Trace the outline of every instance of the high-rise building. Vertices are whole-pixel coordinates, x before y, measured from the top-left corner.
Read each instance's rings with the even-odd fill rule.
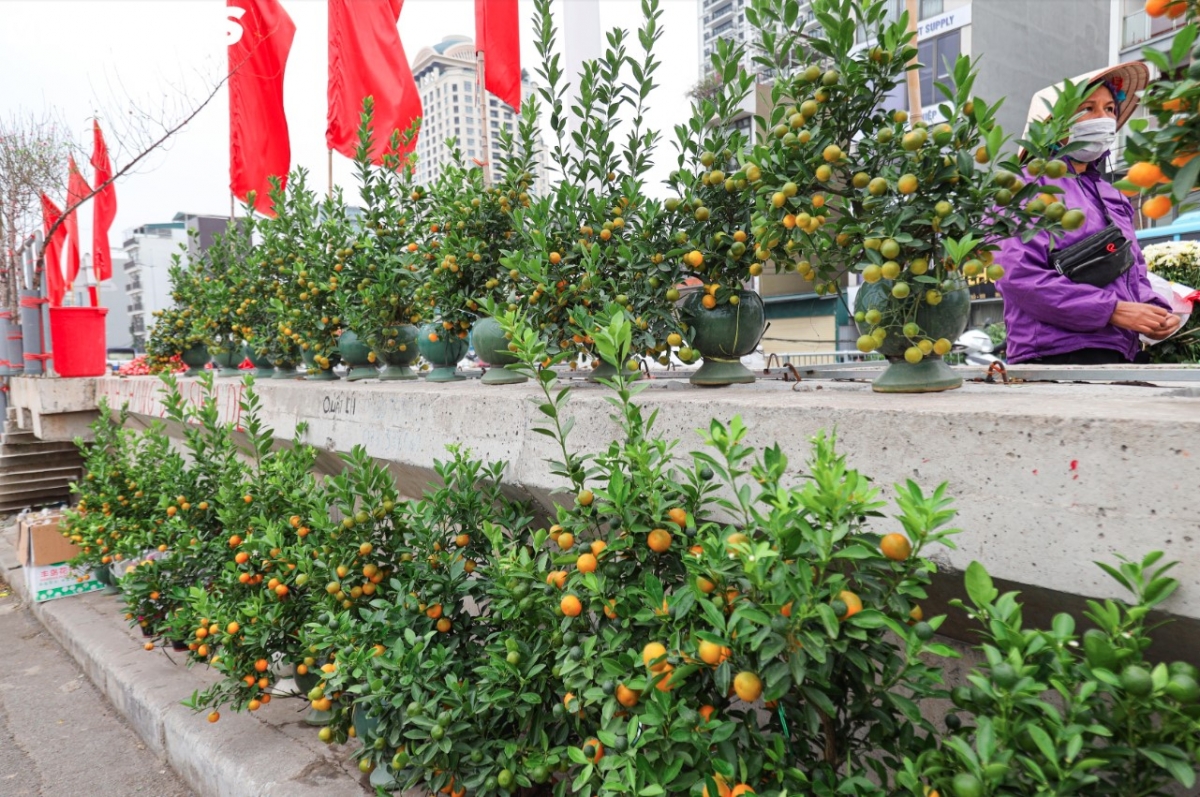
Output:
[[[187,257],[196,257],[211,245],[215,234],[225,232],[229,216],[198,214],[179,212],[168,222],[146,224],[125,232],[123,247],[126,259],[123,269],[132,345],[139,350],[144,350],[154,319],[155,312],[169,307],[172,303],[168,270],[174,255],[181,254]]]
[[[492,170],[499,161],[501,130],[516,134],[519,118],[512,108],[491,94],[487,93],[486,128],[483,123],[476,94],[476,63],[474,42],[466,36],[449,36],[437,44],[419,51],[412,64],[412,70],[421,96],[424,114],[417,146],[417,180],[426,185],[436,180],[443,166],[452,161],[453,156],[446,139],[454,138],[466,164],[483,163],[485,159],[483,134],[486,129]],[[545,152],[539,128],[537,144],[541,151],[535,191],[544,190],[547,181]],[[522,97],[529,97],[534,91],[534,84],[523,78]]]

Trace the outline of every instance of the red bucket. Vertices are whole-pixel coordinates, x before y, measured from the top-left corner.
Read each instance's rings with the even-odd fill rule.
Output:
[[[107,360],[105,317],[109,309],[101,307],[49,307],[50,329],[52,341],[52,358],[55,372],[62,377],[78,377],[101,376],[106,373]]]

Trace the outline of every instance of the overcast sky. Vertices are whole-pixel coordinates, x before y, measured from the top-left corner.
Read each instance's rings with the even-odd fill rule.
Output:
[[[0,0],[0,116],[40,112],[50,106],[70,125],[89,154],[91,117],[98,114],[114,151],[132,103],[167,122],[179,119],[218,82],[226,66],[224,0]],[[111,244],[120,247],[124,231],[145,223],[168,221],[177,211],[228,214],[228,97],[223,88],[210,105],[162,151],[154,154],[117,184],[119,211],[112,229]],[[326,12],[324,0],[282,0],[297,29],[286,72],[285,91],[293,164],[309,169],[315,186],[326,187]],[[654,179],[663,180],[674,161],[672,128],[689,110],[685,94],[698,75],[698,0],[661,0],[664,13],[659,87],[648,122],[664,132]],[[473,0],[406,0],[398,26],[410,62],[419,50],[451,34],[474,35]],[[640,17],[639,0],[600,0],[602,28],[635,26]],[[520,0],[523,66],[534,74],[533,1]],[[352,198],[356,192],[349,160],[334,155],[334,178]],[[82,240],[90,241],[90,205],[81,213]],[[114,166],[123,166],[136,153],[113,151]],[[83,168],[90,182],[91,167]]]

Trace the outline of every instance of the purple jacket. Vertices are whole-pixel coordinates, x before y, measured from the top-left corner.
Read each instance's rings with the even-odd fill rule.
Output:
[[[1005,268],[1005,276],[996,284],[1005,301],[1004,314],[1007,331],[1007,360],[1015,363],[1087,348],[1115,349],[1131,361],[1141,348],[1138,333],[1113,326],[1108,322],[1118,301],[1149,303],[1170,309],[1153,291],[1148,280],[1145,260],[1135,238],[1132,206],[1122,194],[1103,179],[1094,165],[1081,174],[1054,181],[1041,177],[1039,183],[1054,183],[1064,189],[1060,199],[1069,209],[1077,208],[1086,211],[1086,221],[1080,229],[1061,235],[1055,248],[1062,249],[1108,226],[1103,210],[1133,244],[1134,265],[1119,279],[1103,288],[1076,283],[1058,274],[1049,263],[1049,236],[1043,232],[1025,244],[1018,236],[1002,241],[994,259]]]

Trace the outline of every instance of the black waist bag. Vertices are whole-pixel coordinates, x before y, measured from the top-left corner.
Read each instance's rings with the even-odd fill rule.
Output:
[[[1100,287],[1106,287],[1127,272],[1133,263],[1132,245],[1115,224],[1110,226],[1062,250],[1050,253],[1050,262],[1057,272],[1075,282]]]

